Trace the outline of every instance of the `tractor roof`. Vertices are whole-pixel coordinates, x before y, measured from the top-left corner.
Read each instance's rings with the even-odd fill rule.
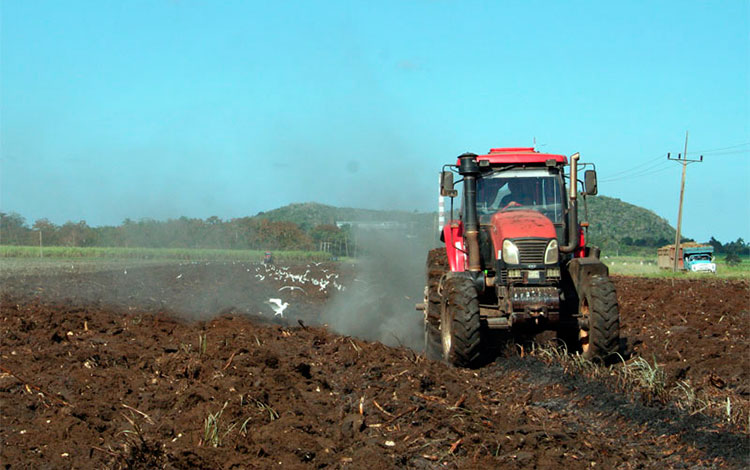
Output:
[[[491,164],[543,164],[549,160],[553,160],[558,163],[567,164],[567,157],[563,155],[549,154],[536,152],[533,148],[491,148],[488,154],[476,156],[478,161],[487,160]]]

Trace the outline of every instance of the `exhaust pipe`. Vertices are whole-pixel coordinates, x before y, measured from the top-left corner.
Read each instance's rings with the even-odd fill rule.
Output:
[[[464,180],[464,211],[463,215],[464,233],[468,255],[468,270],[471,272],[480,272],[481,268],[478,235],[479,226],[476,205],[477,176],[480,172],[476,159],[477,155],[472,153],[465,153],[459,156],[459,174],[463,176]]]
[[[570,179],[569,198],[568,221],[568,244],[559,247],[559,251],[563,253],[571,253],[578,247],[579,237],[578,231],[577,210],[577,164],[581,154],[577,152],[570,157]]]

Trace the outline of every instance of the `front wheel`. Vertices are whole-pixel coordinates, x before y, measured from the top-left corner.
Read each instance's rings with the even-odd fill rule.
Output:
[[[619,309],[614,285],[608,277],[598,275],[594,275],[583,289],[580,295],[579,313],[582,318],[584,326],[579,329],[578,340],[580,350],[585,358],[592,360],[606,361],[619,351]]]
[[[442,291],[440,330],[443,358],[447,362],[458,367],[471,367],[476,365],[480,356],[481,325],[477,290],[472,279],[464,273],[450,273],[445,280]]]

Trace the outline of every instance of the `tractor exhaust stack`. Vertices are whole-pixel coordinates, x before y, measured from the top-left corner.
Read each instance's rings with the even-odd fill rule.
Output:
[[[577,209],[577,164],[581,154],[577,152],[570,157],[570,176],[569,199],[568,219],[567,223],[568,235],[568,244],[559,246],[559,251],[563,253],[572,253],[578,246],[579,236],[578,232]]]
[[[478,235],[479,235],[479,228],[476,203],[477,177],[480,173],[478,164],[476,159],[477,155],[472,153],[465,153],[459,156],[459,174],[463,176],[464,180],[464,215],[463,213],[465,232],[466,248],[468,252],[468,270],[471,272],[481,272],[481,266]]]

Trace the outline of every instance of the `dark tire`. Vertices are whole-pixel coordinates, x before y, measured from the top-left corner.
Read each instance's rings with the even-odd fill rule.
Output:
[[[427,322],[424,323],[424,342],[425,356],[430,359],[436,360],[440,360],[442,356],[440,333],[439,328]]]
[[[481,330],[478,295],[474,282],[466,273],[449,273],[444,280],[442,288],[442,294],[440,329],[443,357],[446,362],[458,367],[472,367],[477,365],[480,358]]]
[[[438,248],[429,251],[426,266],[425,313],[424,326],[425,354],[428,358],[435,359],[441,359],[442,353],[439,326],[440,322],[441,298],[439,289],[442,277],[449,271],[449,264],[445,248]]]
[[[427,316],[435,321],[432,323],[438,326],[440,317],[440,308],[441,298],[439,290],[441,279],[450,269],[446,251],[446,248],[437,248],[429,251],[427,260],[426,271],[426,280],[427,284],[426,301]]]
[[[606,362],[613,359],[615,354],[619,352],[620,343],[619,338],[619,309],[614,285],[608,277],[597,275],[593,275],[584,287],[580,296],[579,312],[584,319],[588,318],[588,330],[580,329],[578,337],[580,350],[586,359]]]

